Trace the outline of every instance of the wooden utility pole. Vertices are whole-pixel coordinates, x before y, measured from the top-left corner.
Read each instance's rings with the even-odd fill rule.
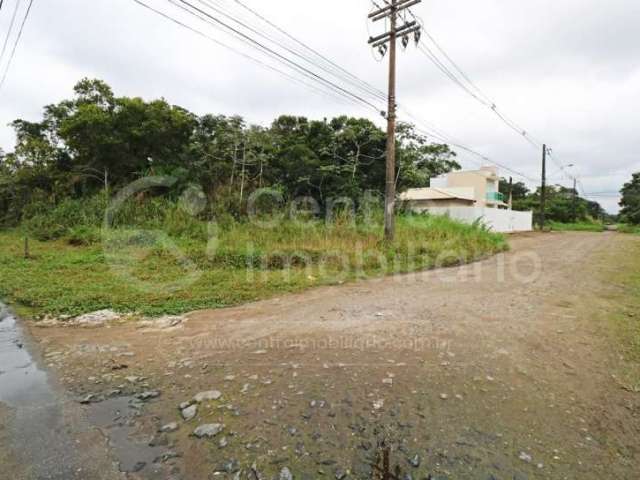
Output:
[[[540,221],[541,231],[544,231],[545,225],[545,218],[546,210],[545,212],[546,204],[546,162],[547,148],[546,143],[543,147],[542,168],[541,198],[541,204],[540,206],[541,210],[541,214]]]
[[[395,138],[396,140],[396,61],[397,39],[396,26],[397,28],[397,12],[396,8],[397,0],[392,0],[392,9],[390,17],[390,45],[389,68],[387,121],[386,172],[385,207],[385,239],[388,241],[393,241],[395,236],[395,198],[396,194],[395,183],[396,159]]]
[[[242,162],[241,177],[240,198],[240,202],[242,206],[244,191],[245,178],[246,164],[246,143],[244,143],[243,146],[243,153]]]
[[[387,43],[389,52],[388,99],[388,106],[386,114],[387,122],[386,167],[385,198],[385,240],[393,241],[395,237],[395,210],[396,188],[396,112],[397,108],[396,95],[396,71],[397,40],[399,36],[403,38],[403,46],[407,46],[409,42],[409,35],[414,33],[416,44],[420,39],[420,32],[421,26],[415,21],[407,22],[398,28],[398,13],[420,3],[423,0],[389,0],[388,5],[368,15],[373,22],[388,18],[390,22],[390,30],[383,34],[369,39],[369,44],[378,49],[384,55],[387,51]]]
[[[578,198],[577,191],[577,178],[573,177],[573,188],[572,209],[572,218],[574,223],[577,222],[577,196]]]
[[[513,206],[513,177],[510,177],[509,180],[509,196],[508,200],[509,210],[512,210]]]

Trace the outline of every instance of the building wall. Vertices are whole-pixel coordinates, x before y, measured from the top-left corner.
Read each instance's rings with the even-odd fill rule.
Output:
[[[474,190],[477,203],[481,205],[485,205],[487,196],[487,178],[480,174],[472,172],[461,172],[457,173],[450,173],[448,177],[448,185],[451,187],[472,187]]]
[[[465,223],[471,224],[479,220],[493,231],[505,233],[522,232],[533,231],[533,212],[522,212],[484,207],[473,207],[451,206],[449,207],[431,207],[425,210],[434,215],[446,215],[453,219],[459,220]]]
[[[441,177],[434,178],[430,180],[431,187],[444,188],[464,188],[473,189],[475,198],[478,206],[487,206],[487,194],[490,192],[499,192],[499,177],[496,169],[489,167],[483,167],[483,169],[476,171],[467,171],[451,172]]]

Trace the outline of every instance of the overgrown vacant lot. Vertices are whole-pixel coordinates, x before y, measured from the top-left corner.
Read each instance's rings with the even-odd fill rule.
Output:
[[[199,309],[227,306],[319,285],[340,283],[362,278],[469,262],[507,249],[506,238],[477,226],[462,225],[445,218],[409,215],[398,217],[398,236],[393,246],[381,242],[381,227],[379,223],[339,221],[329,224],[318,221],[293,222],[287,221],[265,224],[227,222],[224,226],[192,225],[182,231],[166,224],[140,229],[124,228],[105,231],[95,228],[75,228],[55,240],[39,241],[32,238],[29,243],[29,258],[24,257],[24,231],[15,230],[0,232],[0,297],[10,301],[23,316],[74,315],[107,308],[144,315],[173,314]]]

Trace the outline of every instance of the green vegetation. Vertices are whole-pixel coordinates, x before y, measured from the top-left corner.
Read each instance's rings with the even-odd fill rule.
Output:
[[[613,219],[601,206],[600,204],[580,197],[578,192],[573,189],[558,185],[549,185],[547,188],[545,213],[547,222],[552,222],[556,224],[573,224],[579,226],[586,224],[595,224]],[[502,179],[500,186],[500,190],[508,200],[509,196],[509,189],[511,189],[514,210],[523,211],[533,211],[535,223],[540,224],[540,204],[541,192],[539,188],[532,193],[523,182],[516,182],[510,187],[508,180]]]
[[[622,208],[620,214],[621,221],[637,226],[640,225],[640,173],[635,173],[633,176],[631,181],[625,184],[621,192],[622,194],[622,198],[620,204]]]
[[[314,219],[301,221],[285,220],[264,228],[248,222],[230,221],[212,229],[203,222],[179,223],[175,209],[156,222],[156,227],[183,233],[169,238],[146,228],[137,230],[121,227],[103,234],[96,226],[75,226],[56,240],[30,242],[30,258],[24,259],[24,233],[18,230],[0,232],[0,277],[4,279],[0,286],[0,296],[13,303],[21,314],[36,317],[44,315],[75,315],[105,308],[148,315],[175,314],[197,309],[227,306],[315,286],[399,272],[410,272],[437,266],[448,266],[470,261],[505,250],[507,246],[504,236],[486,231],[483,227],[459,224],[447,218],[405,214],[398,218],[398,238],[393,246],[380,241],[382,226],[379,218],[352,220],[342,215],[329,224]],[[206,231],[215,239],[209,242]]]
[[[344,116],[318,121],[283,115],[267,127],[246,124],[242,118],[217,115],[199,116],[163,100],[117,97],[103,81],[84,79],[75,86],[73,98],[45,107],[41,121],[16,120],[12,123],[17,139],[14,151],[0,155],[0,295],[28,316],[74,315],[105,308],[151,315],[231,305],[317,285],[467,262],[506,249],[505,239],[478,226],[466,226],[444,218],[407,215],[399,216],[397,238],[393,245],[382,242],[381,199],[384,190],[386,133],[369,120]],[[397,126],[398,189],[427,185],[428,178],[460,168],[449,146],[431,143],[408,123]],[[30,238],[26,257],[24,237]]]
[[[101,81],[84,79],[75,86],[72,98],[44,108],[43,118],[39,121],[15,120],[12,124],[18,140],[13,152],[0,152],[0,226],[14,226],[69,199],[82,201],[102,191],[116,192],[132,182],[147,176],[170,176],[175,179],[171,189],[175,200],[188,188],[197,187],[203,194],[210,214],[229,215],[239,220],[246,215],[248,198],[253,191],[265,187],[275,188],[287,202],[302,197],[314,197],[321,214],[329,207],[332,199],[348,197],[356,203],[368,192],[380,195],[384,190],[386,133],[369,120],[344,116],[316,121],[301,117],[282,115],[267,127],[246,124],[242,118],[208,114],[199,116],[163,100],[146,101],[140,98],[116,97],[108,85]],[[398,189],[427,185],[428,178],[459,168],[454,152],[446,145],[432,143],[409,124],[399,123],[397,139]]]
[[[621,366],[621,382],[624,388],[640,394],[640,242],[635,242],[630,245],[626,257],[626,263],[620,265],[611,276],[611,282],[620,287],[613,298],[618,310],[611,318],[618,347],[625,360]]]
[[[620,224],[617,229],[619,233],[634,234],[640,234],[640,225]]]
[[[634,273],[629,275],[627,279],[627,285],[629,289],[630,297],[634,301],[627,306],[627,310],[619,315],[619,325],[621,329],[621,337],[625,339],[626,351],[630,359],[637,363],[640,363],[640,265],[638,267]],[[640,255],[639,250],[636,255]]]
[[[605,228],[604,224],[596,222],[563,223],[557,222],[550,222],[549,225],[550,228],[555,231],[573,231],[596,232],[604,232]]]

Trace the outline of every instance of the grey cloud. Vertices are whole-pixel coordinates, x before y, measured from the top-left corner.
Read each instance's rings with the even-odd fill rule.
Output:
[[[481,0],[429,0],[414,9],[424,20],[432,33],[466,72],[515,120],[537,137],[549,143],[563,162],[576,164],[588,192],[617,191],[633,171],[640,170],[640,141],[636,132],[640,102],[640,44],[636,38],[640,19],[640,3],[634,0]],[[374,112],[316,94],[145,11],[131,0],[61,0],[36,2],[6,86],[0,95],[0,146],[10,151],[14,137],[6,124],[17,117],[37,119],[43,106],[69,96],[74,82],[85,75],[108,80],[118,94],[164,98],[199,113],[243,114],[249,121],[266,123],[283,112],[320,118],[341,114],[364,115],[380,123],[382,119]],[[535,179],[540,175],[540,154],[444,77],[422,54],[411,47],[401,55],[399,66],[399,101],[421,117],[441,127],[466,144]],[[319,3],[284,0],[244,0],[301,39],[384,91],[386,82],[386,64],[374,61],[365,40],[381,26],[367,27],[366,16],[372,6],[368,0],[329,0]],[[190,22],[217,38],[256,55],[227,36],[196,22]],[[164,0],[146,0],[152,6],[168,10],[172,7]],[[616,210],[616,199],[599,199],[609,210]],[[8,21],[5,8],[0,14],[0,28],[4,32]],[[472,166],[476,160],[460,154],[466,165]]]

